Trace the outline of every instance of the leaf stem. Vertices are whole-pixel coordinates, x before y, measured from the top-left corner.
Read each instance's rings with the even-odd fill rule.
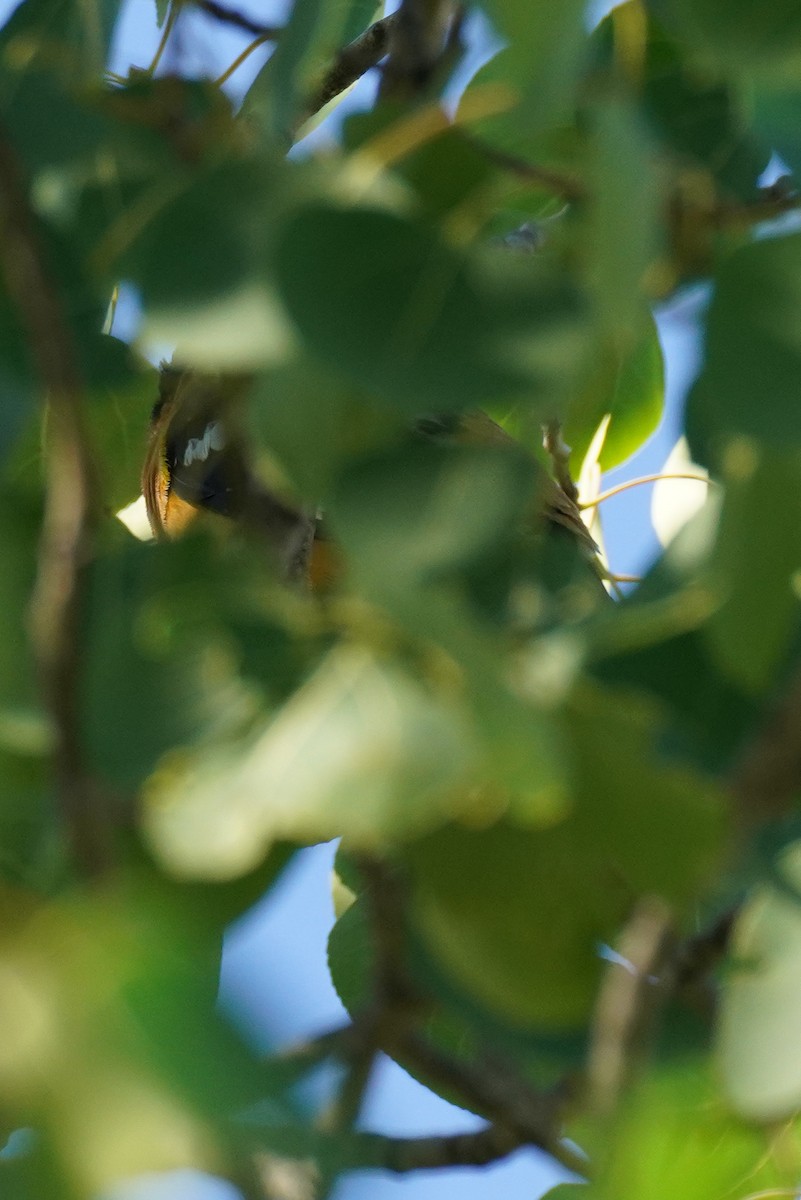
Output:
[[[170,36],[175,26],[180,10],[181,4],[181,0],[172,0],[159,43],[153,58],[146,72],[149,76],[154,76],[162,58]]]
[[[246,47],[220,76],[214,80],[214,86],[220,87],[225,83],[256,49],[267,42],[275,39],[276,35],[276,31],[270,30],[262,33],[258,36]]]
[[[705,476],[693,473],[676,472],[678,473],[657,473],[645,475],[614,486],[600,493],[591,500],[579,503],[579,508],[583,511],[594,507],[605,501],[634,487],[663,480],[688,480],[708,484],[714,484]]]

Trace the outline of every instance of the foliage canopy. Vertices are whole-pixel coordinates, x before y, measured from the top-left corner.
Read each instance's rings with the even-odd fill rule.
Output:
[[[729,1200],[795,1188],[801,1175],[801,874],[801,403],[801,232],[797,229],[801,23],[791,1],[625,0],[592,30],[578,0],[404,0],[391,18],[363,0],[295,0],[279,30],[200,0],[198,7],[272,48],[240,107],[220,84],[159,66],[105,75],[119,0],[23,0],[0,32],[0,531],[0,938],[0,1104],[4,1133],[33,1128],[31,1147],[0,1160],[3,1197],[91,1199],[131,1174],[189,1165],[230,1178],[248,1196],[280,1196],[271,1165],[286,1158],[323,1196],[344,1169],[483,1163],[530,1143],[587,1177],[587,1200]],[[175,541],[137,542],[113,515],[137,496],[158,375],[144,354],[161,343],[215,386],[256,473],[299,510],[322,513],[338,565],[322,594],[285,581],[257,537],[211,516]],[[299,846],[338,837],[339,916],[330,938],[330,974],[354,1022],[294,1054],[255,1058],[214,1007],[221,930],[269,888]],[[688,451],[712,479],[706,501],[635,588],[610,590],[573,521],[562,439],[571,445],[588,515],[598,473],[622,462],[653,433],[663,410],[663,366],[653,311],[678,293],[706,287],[703,363],[686,405]],[[481,1134],[415,1143],[355,1129],[365,1079],[380,1048],[441,1094],[488,1119]],[[304,135],[356,78],[381,63],[376,104],[333,123],[329,140],[304,153]],[[317,1113],[298,1101],[298,1082],[329,1058],[342,1067],[330,1108]],[[454,84],[479,13],[502,47],[463,87]],[[118,287],[142,309],[133,349],[108,332]],[[168,52],[180,4],[159,10]],[[788,173],[762,184],[772,153]]]

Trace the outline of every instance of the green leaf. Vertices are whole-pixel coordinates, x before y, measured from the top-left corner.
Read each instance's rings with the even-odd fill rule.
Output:
[[[98,334],[93,343],[94,354],[91,363],[95,378],[86,405],[88,434],[95,460],[97,481],[102,491],[105,512],[115,512],[136,498],[141,490],[141,473],[150,417],[158,392],[157,374],[149,365],[135,359],[126,344],[112,337]]]
[[[93,769],[124,793],[138,788],[166,751],[216,733],[219,737],[243,731],[259,712],[265,695],[257,685],[258,667],[246,680],[240,668],[242,650],[234,617],[238,605],[246,614],[251,587],[268,585],[259,563],[245,564],[241,558],[215,559],[207,542],[195,537],[170,546],[137,543],[117,522],[92,567],[87,584],[84,677],[84,730]],[[273,643],[267,621],[261,619],[261,660],[284,650]]]
[[[439,446],[420,442],[356,462],[341,478],[331,504],[331,519],[350,561],[354,575],[377,595],[406,590],[447,577],[487,554],[524,510],[535,486],[537,467],[514,442],[506,446]]]
[[[273,179],[263,162],[235,161],[210,169],[184,185],[163,183],[164,201],[121,257],[117,269],[140,289],[145,318],[143,340],[176,341],[182,359],[206,368],[244,369],[285,358],[290,346],[287,323],[270,290],[266,270],[270,205],[279,204],[280,172]]]
[[[601,470],[608,471],[630,457],[656,429],[662,416],[664,403],[664,363],[656,325],[652,317],[642,309],[635,323],[643,329],[632,345],[619,347],[610,339],[600,337],[595,352],[589,356],[590,363],[587,374],[570,405],[565,426],[565,437],[573,452],[575,462],[581,463],[602,420],[609,413],[611,419],[600,457]]]
[[[470,571],[497,570],[496,549],[505,545],[531,507],[532,489],[538,478],[538,468],[511,439],[500,445],[412,445],[358,462],[343,477],[330,503],[332,527],[343,549],[352,579],[371,601],[387,609],[412,636],[440,646],[463,675],[467,696],[482,738],[487,776],[506,791],[520,819],[541,823],[560,811],[563,792],[563,771],[559,737],[546,706],[522,698],[509,687],[508,645],[474,612],[469,589]],[[491,811],[498,799],[489,794],[483,799]],[[588,564],[586,583],[597,583]]]
[[[499,1017],[514,1024],[563,1030],[579,1027],[588,1016],[601,968],[598,945],[613,943],[616,929],[638,896],[657,893],[682,908],[699,893],[719,855],[723,813],[714,788],[692,770],[659,757],[653,747],[660,727],[652,714],[615,694],[583,694],[571,715],[574,781],[572,813],[552,828],[534,832],[501,824],[479,833],[453,828],[434,834],[407,851],[414,882],[413,910],[426,946],[454,981]]]
[[[790,84],[785,90],[773,87],[770,79],[766,79],[752,90],[752,120],[765,140],[787,165],[797,178],[801,178],[801,138],[799,134],[799,122],[801,118],[801,91]]]
[[[404,839],[444,821],[472,764],[469,730],[459,707],[435,695],[391,662],[383,662],[363,647],[343,645],[330,653],[308,683],[292,697],[271,723],[242,746],[224,746],[188,759],[168,762],[150,786],[146,816],[149,837],[161,859],[176,873],[211,878],[230,878],[256,865],[275,838],[317,842],[344,835],[351,844],[375,849],[386,842]]]
[[[557,1035],[547,1030],[516,1029],[481,1006],[441,972],[432,958],[423,950],[412,928],[409,933],[406,967],[415,986],[434,1001],[421,1023],[421,1030],[429,1041],[457,1062],[472,1066],[493,1048],[516,1065],[517,1069],[536,1086],[551,1087],[568,1071],[580,1069],[586,1052],[586,1040],[583,1034]],[[371,1001],[374,976],[374,945],[369,911],[363,898],[359,896],[335,923],[328,939],[328,962],[333,984],[345,1008],[354,1016],[364,1012]],[[479,1111],[440,1079],[432,1079],[415,1063],[398,1056],[397,1061],[416,1079],[458,1106]],[[345,857],[340,849],[337,864]]]
[[[712,655],[729,678],[748,693],[769,689],[774,683],[790,649],[801,612],[798,593],[801,564],[801,465],[796,454],[760,453],[752,447],[729,451],[732,476],[727,484],[718,539],[709,562],[722,603],[704,628]]]
[[[706,1071],[686,1063],[657,1068],[631,1090],[610,1130],[609,1119],[586,1122],[570,1133],[579,1139],[596,1163],[591,1193],[593,1200],[672,1200],[679,1195],[689,1200],[727,1200],[732,1197],[787,1195],[797,1183],[798,1132],[790,1126],[779,1139],[731,1118]]]
[[[176,914],[165,899],[118,872],[100,907],[88,894],[76,894],[42,905],[5,901],[16,921],[4,925],[4,955],[9,969],[0,983],[0,999],[15,1049],[0,1062],[4,1107],[18,1114],[19,1124],[35,1125],[53,1147],[56,1164],[69,1180],[68,1195],[98,1195],[125,1176],[189,1165],[208,1170],[219,1164],[231,1140],[229,1118],[261,1095],[269,1085],[266,1075],[214,1007],[214,964],[196,953],[204,941],[186,912]],[[71,1132],[67,1144],[61,1135],[66,1127]]]
[[[652,0],[650,6],[669,28],[673,28],[706,57],[732,68],[755,68],[765,71],[780,69],[789,72],[797,67],[801,51],[801,13],[793,0],[777,0],[768,6],[756,5],[748,0]]]
[[[294,357],[289,361],[263,373],[258,379],[251,393],[252,427],[270,460],[276,461],[300,494],[315,505],[328,496],[338,475],[350,460],[385,442],[397,432],[398,418],[384,406],[376,406],[345,382],[336,371],[304,357]]]
[[[567,124],[572,120],[576,88],[586,44],[585,5],[579,0],[574,0],[555,6],[544,4],[531,5],[523,0],[486,0],[482,6],[500,34],[507,42],[506,47],[478,72],[466,90],[460,106],[460,119],[465,120],[468,108],[485,89],[493,89],[506,96],[505,111],[499,115],[479,121],[476,127],[481,136],[510,151],[526,153],[542,133]]]
[[[89,0],[85,3],[74,0],[23,0],[0,31],[0,47],[5,62],[24,61],[27,68],[45,66],[62,77],[77,82],[99,82],[106,62],[111,38],[118,11],[118,0]]]
[[[616,344],[626,348],[634,341],[644,302],[644,276],[658,253],[657,226],[661,196],[653,161],[653,151],[639,112],[630,104],[617,101],[596,105],[589,115],[591,134],[589,149],[589,186],[594,197],[589,271],[596,288],[600,325],[611,333]]]
[[[801,884],[801,845],[795,841],[782,854],[776,866],[776,883],[762,884],[754,890],[738,914],[731,946],[732,964],[724,979],[717,1049],[726,1094],[735,1111],[748,1120],[765,1123],[779,1121],[801,1108],[801,1017],[797,1002],[801,973],[801,906],[798,889]]]
[[[662,165],[708,172],[727,190],[745,199],[754,197],[759,174],[767,165],[769,150],[749,128],[748,114],[740,88],[697,67],[691,47],[672,37],[651,12],[644,14],[638,0],[627,0],[602,21],[591,37],[591,70],[613,72],[625,65],[625,46],[615,36],[615,23],[628,23],[641,30],[643,14],[646,19],[644,53],[641,114],[656,145],[667,153]]]
[[[289,222],[277,254],[277,273],[282,296],[311,353],[350,375],[355,382],[377,393],[405,413],[462,409],[521,393],[538,409],[555,403],[574,370],[581,332],[579,302],[569,286],[541,264],[518,264],[509,254],[469,260],[443,242],[426,226],[378,211],[343,211],[320,206],[303,209]]]
[[[801,407],[798,403],[797,381],[801,367],[801,233],[754,242],[726,259],[718,274],[706,325],[704,368],[688,399],[688,434],[694,459],[708,465],[719,465],[730,435],[744,435],[778,451],[801,443]]]

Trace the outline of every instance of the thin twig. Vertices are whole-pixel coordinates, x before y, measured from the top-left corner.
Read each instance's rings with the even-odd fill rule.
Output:
[[[374,23],[358,37],[339,51],[334,61],[325,74],[318,88],[308,99],[301,120],[307,120],[378,64],[387,53],[390,34],[397,20],[397,14],[391,14]]]
[[[685,472],[672,472],[668,473],[655,473],[635,478],[609,488],[600,493],[591,500],[579,504],[579,508],[583,511],[597,506],[603,502],[630,489],[647,484],[659,482],[663,480],[684,480],[702,483],[708,486],[715,486],[715,481],[697,473]]]
[[[712,220],[717,228],[748,227],[758,222],[774,220],[788,213],[797,211],[801,205],[801,192],[795,187],[793,177],[783,176],[767,187],[761,189],[756,199],[749,201],[737,202],[725,200],[719,200],[712,213]]]
[[[225,70],[214,81],[214,86],[221,87],[235,72],[246,60],[253,52],[268,41],[273,40],[273,33],[266,33],[258,36],[245,47],[242,51]]]
[[[460,136],[498,168],[562,197],[568,202],[576,202],[585,198],[586,193],[583,183],[576,177],[535,164],[491,145],[478,137],[461,129]]]
[[[56,789],[75,864],[85,874],[96,875],[107,863],[106,832],[83,760],[79,692],[81,668],[80,621],[84,595],[83,576],[91,549],[94,522],[95,481],[82,416],[83,385],[74,352],[71,334],[54,283],[45,264],[17,155],[5,130],[0,126],[0,266],[10,296],[24,328],[32,360],[49,400],[49,430],[45,508],[36,580],[30,606],[31,635],[43,696],[55,734],[54,765]]]
[[[399,1032],[406,1029],[411,1016],[420,1011],[420,998],[406,976],[405,909],[402,885],[393,868],[382,860],[364,855],[353,860],[365,883],[363,898],[369,916],[373,957],[372,994],[368,1003],[355,1021],[348,1041],[342,1040],[336,1054],[345,1064],[346,1074],[335,1101],[321,1119],[320,1127],[330,1132],[350,1129],[358,1117],[379,1050]]]
[[[393,1056],[412,1066],[426,1079],[439,1085],[450,1094],[459,1096],[466,1105],[486,1115],[496,1125],[509,1131],[519,1138],[519,1143],[539,1147],[569,1169],[581,1174],[587,1174],[587,1160],[563,1142],[560,1133],[561,1117],[571,1099],[570,1088],[564,1087],[546,1092],[539,1091],[528,1084],[516,1071],[497,1062],[474,1064],[454,1059],[414,1032],[398,1034],[389,1049]]]
[[[161,37],[153,58],[146,72],[149,76],[154,76],[162,58],[168,42],[174,28],[180,12],[180,0],[172,0]]]
[[[283,27],[276,25],[265,25],[236,10],[229,9],[213,0],[195,0],[196,6],[208,16],[221,23],[233,26],[254,37],[261,37],[267,40],[277,40],[283,32]]]

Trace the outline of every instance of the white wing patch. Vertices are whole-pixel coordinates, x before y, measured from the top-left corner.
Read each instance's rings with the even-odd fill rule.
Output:
[[[223,449],[225,445],[225,435],[221,422],[213,421],[207,425],[202,437],[189,439],[186,446],[183,461],[183,465],[188,468],[195,461],[206,461],[211,451],[218,451]]]

